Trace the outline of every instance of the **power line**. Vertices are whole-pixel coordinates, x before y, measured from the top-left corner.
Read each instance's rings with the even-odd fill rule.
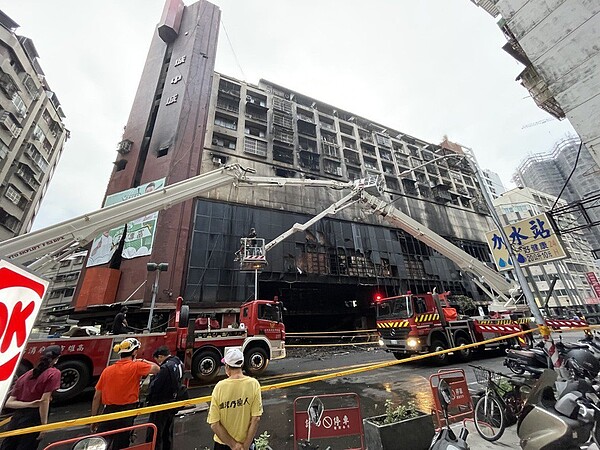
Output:
[[[572,169],[562,188],[557,197],[553,205],[550,210],[551,213],[554,209],[560,198],[562,194],[566,188],[569,182],[577,167],[581,152],[583,142],[581,139],[580,143],[576,158]]]
[[[224,23],[221,18],[220,22],[222,26],[226,36],[228,42],[232,52],[237,65],[242,75],[244,81],[247,81],[246,76],[240,64],[233,46],[226,29]]]

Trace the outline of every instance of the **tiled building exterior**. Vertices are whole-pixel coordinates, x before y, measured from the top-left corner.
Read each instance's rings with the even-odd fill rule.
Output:
[[[63,124],[64,115],[56,94],[50,89],[37,58],[38,54],[31,39],[17,34],[18,24],[0,11],[0,240],[4,240],[29,231],[62,153],[64,144],[70,134]]]

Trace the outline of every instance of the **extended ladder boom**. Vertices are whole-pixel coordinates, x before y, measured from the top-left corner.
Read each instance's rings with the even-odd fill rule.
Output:
[[[277,245],[290,236],[299,231],[305,230],[323,218],[329,215],[334,215],[361,200],[361,194],[365,191],[378,196],[383,192],[382,181],[379,177],[368,177],[368,178],[356,180],[353,184],[351,192],[344,197],[327,208],[303,224],[296,223],[289,229],[265,245],[265,251],[269,251],[273,247]]]
[[[427,245],[452,261],[463,271],[470,274],[474,282],[486,292],[491,298],[500,297],[506,302],[511,301],[512,293],[518,291],[517,287],[506,281],[502,275],[490,268],[485,264],[462,250],[420,223],[386,202],[382,201],[366,192],[362,192],[362,205],[383,217],[383,218]]]
[[[254,170],[243,168],[236,164],[221,167],[210,172],[193,177],[126,201],[103,208],[37,231],[18,236],[0,243],[0,254],[14,262],[25,264],[31,261],[30,268],[39,267],[51,258],[71,252],[78,246],[86,245],[103,232],[156,211],[167,208],[211,190],[230,184],[253,186],[279,186],[300,185],[304,187],[328,187],[334,189],[354,189],[355,183],[330,180],[312,180],[253,176]]]

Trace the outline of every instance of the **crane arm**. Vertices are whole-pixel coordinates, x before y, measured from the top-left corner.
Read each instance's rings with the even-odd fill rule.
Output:
[[[364,191],[361,195],[362,206],[381,216],[387,221],[393,224],[454,262],[460,269],[473,277],[473,281],[486,291],[490,290],[495,294],[492,298],[497,296],[506,302],[511,301],[512,294],[517,288],[505,280],[503,276],[490,268],[485,264],[462,250],[434,232],[388,203],[381,200]]]
[[[352,189],[356,184],[352,182],[341,182],[333,180],[313,180],[255,176],[253,169],[244,168],[237,164],[231,164],[139,196],[36,231],[12,238],[0,243],[0,254],[14,262],[24,264],[28,263],[31,268],[38,267],[58,254],[63,255],[74,250],[78,246],[86,245],[103,232],[156,211],[167,208],[211,190],[231,184],[242,186],[281,186],[298,185],[312,187],[328,187],[334,189]]]
[[[265,251],[269,251],[273,247],[277,245],[290,236],[299,231],[305,230],[318,221],[328,215],[333,215],[359,201],[358,192],[353,191],[337,202],[336,202],[308,221],[302,224],[296,223],[289,229],[265,245]]]

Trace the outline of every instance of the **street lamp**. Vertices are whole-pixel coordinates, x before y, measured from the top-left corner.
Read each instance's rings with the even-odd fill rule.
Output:
[[[160,272],[164,271],[164,272],[168,271],[169,263],[147,263],[147,272],[156,272],[155,281],[152,288],[152,296],[148,322],[147,327],[148,331],[151,332],[151,326],[155,304],[159,284],[159,280]]]

